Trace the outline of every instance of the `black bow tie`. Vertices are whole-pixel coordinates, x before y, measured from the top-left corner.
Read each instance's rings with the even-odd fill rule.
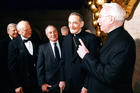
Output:
[[[24,44],[25,43],[29,41],[31,41],[31,38],[26,39],[28,40],[23,40]]]

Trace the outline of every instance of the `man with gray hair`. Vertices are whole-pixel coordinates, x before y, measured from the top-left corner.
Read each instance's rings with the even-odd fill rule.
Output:
[[[8,74],[6,73],[9,73],[4,71],[9,71],[7,69],[7,65],[8,61],[7,63],[8,59],[7,61],[8,57],[8,46],[10,41],[11,43],[11,39],[12,40],[18,36],[18,32],[16,28],[16,24],[15,23],[12,23],[8,24],[7,28],[7,32],[8,36],[7,36],[2,40],[0,42],[0,49],[1,53],[0,54],[1,62],[0,66],[2,66],[0,68],[2,69],[0,73],[2,75],[2,79],[0,80],[4,80],[1,82],[5,82],[4,84],[1,85],[4,87],[3,89],[2,87],[3,93],[5,93],[6,90],[6,93],[7,93],[8,90],[8,93],[12,93],[9,91],[13,90],[11,89],[11,85],[10,84],[11,84],[9,80],[9,76],[7,79]],[[7,84],[8,86],[8,89],[4,89],[7,88]],[[9,84],[6,83],[7,81],[9,83]],[[4,81],[5,80],[6,80],[6,82]]]
[[[18,32],[16,28],[16,24],[14,23],[10,23],[7,27],[7,32],[10,38],[12,39],[17,37],[18,36]]]
[[[60,63],[61,55],[61,42],[58,37],[58,32],[57,28],[53,25],[48,25],[45,30],[45,33],[47,37],[49,40],[50,41],[39,46],[39,51],[37,63],[37,71],[39,86],[40,84],[43,93],[62,93],[63,90],[65,86],[65,82],[61,81],[62,79],[60,78],[61,72],[60,70],[61,66],[61,61]]]
[[[108,34],[108,38],[107,40],[100,50],[99,53],[98,57],[92,56],[91,55],[91,51],[88,50],[81,39],[80,41],[81,45],[79,45],[78,51],[77,51],[79,55],[83,60],[83,62],[88,69],[89,71],[92,75],[92,77],[90,77],[89,82],[91,82],[88,88],[88,93],[133,93],[132,86],[132,79],[134,68],[135,61],[136,57],[136,49],[134,40],[130,35],[124,28],[123,25],[125,18],[125,12],[118,3],[107,3],[103,4],[103,8],[101,9],[100,16],[98,20],[101,30],[102,31]]]
[[[84,20],[82,16],[78,13],[77,12],[73,12],[69,15],[68,20],[68,25],[70,30],[70,34],[69,32],[68,36],[64,37],[62,45],[62,58],[61,62],[63,63],[62,72],[63,70],[64,80],[66,83],[65,93],[87,93],[88,89],[88,73],[87,73],[83,63],[82,62],[81,58],[78,56],[77,51],[77,50],[79,43],[78,39],[81,38],[85,43],[88,48],[92,51],[96,51],[97,49],[97,40],[96,36],[87,32],[83,29],[84,25]]]

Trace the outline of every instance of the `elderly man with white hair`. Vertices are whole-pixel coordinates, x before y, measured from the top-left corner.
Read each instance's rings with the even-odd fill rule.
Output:
[[[11,42],[10,43],[8,49],[8,67],[10,75],[10,76],[14,90],[14,93],[40,93],[40,89],[37,82],[37,73],[36,69],[37,53],[37,48],[36,44],[32,38],[31,39],[32,34],[32,30],[30,25],[28,21],[22,20],[17,25],[17,29],[19,33],[20,34],[18,38],[17,38]]]
[[[99,53],[98,57],[92,56],[90,54],[91,51],[88,50],[82,41],[81,39],[80,41],[81,45],[79,45],[78,51],[77,51],[79,55],[83,60],[83,62],[88,69],[90,74],[92,74],[92,78],[91,76],[89,80],[90,83],[88,89],[88,93],[133,93],[132,86],[132,79],[134,68],[135,61],[136,57],[136,50],[135,43],[133,39],[129,34],[124,28],[123,25],[125,18],[125,14],[126,14],[119,4],[115,3],[105,3],[104,5],[103,3],[103,8],[101,9],[100,16],[98,20],[101,30],[102,31],[108,34],[108,38],[107,40],[100,50]]]

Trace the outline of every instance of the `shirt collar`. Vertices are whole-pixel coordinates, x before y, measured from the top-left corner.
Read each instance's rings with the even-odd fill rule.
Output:
[[[29,38],[26,38],[21,35],[21,39],[23,40],[27,40]]]
[[[51,42],[50,43],[53,47],[54,45],[54,43],[56,43],[57,46],[58,42],[58,39],[56,42],[49,41]]]

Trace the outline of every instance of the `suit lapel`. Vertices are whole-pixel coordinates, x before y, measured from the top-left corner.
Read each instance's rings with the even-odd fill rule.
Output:
[[[50,51],[48,53],[50,56],[52,61],[50,62],[55,62],[54,58],[55,60],[55,57],[50,43],[49,41],[47,48],[48,46],[48,50],[47,51]],[[46,53],[47,53],[47,52],[46,52]]]
[[[22,39],[20,38],[22,37],[17,38],[19,39],[19,41],[20,49],[19,47],[20,51],[21,51],[26,54],[28,54],[26,53],[30,54],[25,45]]]
[[[67,47],[68,51],[67,49],[68,52],[70,57],[71,56],[72,57],[73,56],[73,52],[74,52],[72,47],[70,46],[73,46],[72,41],[72,37],[73,36],[69,35],[66,41],[67,45],[66,43]],[[70,42],[67,42],[68,41]]]
[[[77,54],[76,50],[74,49],[75,47],[73,44],[73,42],[72,35],[69,35],[68,41],[70,41],[66,44],[68,45],[67,48],[67,49],[71,49],[69,50],[68,51],[69,55],[71,58],[71,62],[74,62],[75,58],[77,58],[78,55]],[[71,46],[72,46],[72,47],[71,48]]]
[[[37,55],[37,51],[35,43],[32,41],[31,40],[33,47],[33,55]]]

